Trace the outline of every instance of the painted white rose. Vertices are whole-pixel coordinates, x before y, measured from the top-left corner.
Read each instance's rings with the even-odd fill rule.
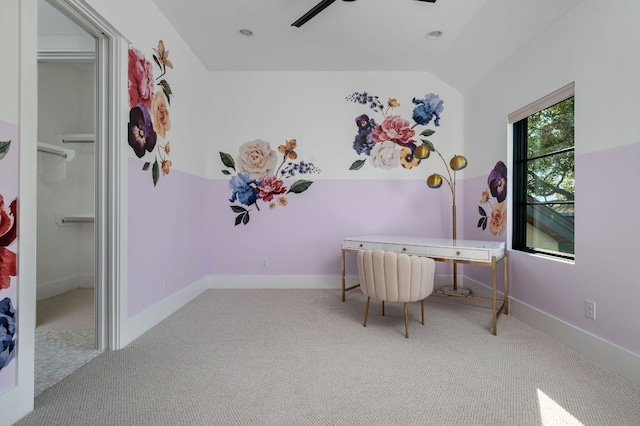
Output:
[[[395,168],[399,165],[399,152],[394,143],[390,141],[386,141],[384,142],[375,144],[370,153],[369,160],[373,166],[387,170]]]
[[[269,142],[258,139],[245,143],[238,148],[240,153],[236,160],[237,171],[248,175],[253,179],[257,179],[274,174],[277,161],[277,156],[276,151],[272,150]]]

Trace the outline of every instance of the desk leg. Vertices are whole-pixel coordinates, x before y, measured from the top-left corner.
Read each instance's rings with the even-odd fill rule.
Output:
[[[345,252],[346,251],[342,250],[342,301],[345,302],[345,292],[346,294],[345,287]]]
[[[509,296],[508,273],[508,268],[507,255],[505,250],[505,254],[502,260],[504,264],[503,266],[504,268],[504,291],[505,305],[505,309],[504,311],[505,315],[509,315]]]
[[[496,260],[495,256],[492,256],[491,269],[492,267],[492,331],[493,335],[497,335],[497,292],[496,285],[497,287],[496,280]]]

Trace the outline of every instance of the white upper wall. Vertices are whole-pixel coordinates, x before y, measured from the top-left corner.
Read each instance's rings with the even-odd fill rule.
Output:
[[[498,64],[490,77],[465,94],[465,150],[470,160],[467,178],[484,174],[494,166],[497,155],[507,156],[507,115],[575,80],[576,155],[640,141],[640,104],[637,99],[640,92],[640,57],[637,53],[640,42],[640,3],[636,0],[618,0],[609,2],[586,0],[503,64]]]
[[[163,41],[175,68],[167,70],[165,77],[171,87],[173,93],[169,109],[171,126],[166,138],[171,144],[171,160],[175,169],[202,176],[206,174],[206,158],[204,150],[214,131],[211,125],[211,109],[209,93],[207,86],[208,73],[189,47],[150,0],[140,0],[133,2],[126,0],[87,0],[87,2],[130,42],[132,46],[139,50],[156,66],[152,58],[153,48],[157,48],[159,39]],[[133,151],[127,146],[123,148],[131,157],[135,157]],[[126,82],[123,91],[127,91]]]
[[[427,127],[437,132],[429,138],[447,159],[455,154],[462,154],[464,143],[463,126],[463,100],[461,94],[431,74],[418,72],[303,72],[212,72],[208,79],[213,106],[207,121],[215,128],[215,134],[209,145],[210,172],[207,177],[228,179],[220,172],[223,168],[218,151],[223,151],[236,158],[240,144],[260,138],[271,143],[271,148],[275,149],[289,139],[297,139],[299,159],[313,163],[323,171],[313,179],[424,179],[434,171],[443,172],[441,160],[434,154],[427,161],[429,167],[409,172],[401,168],[383,172],[367,164],[358,171],[348,170],[352,163],[366,157],[357,155],[352,146],[358,130],[354,119],[363,113],[381,123],[383,116],[364,105],[348,101],[346,97],[357,91],[377,95],[385,106],[389,98],[395,98],[402,105],[390,111],[387,115],[399,115],[412,123],[413,98],[423,98],[428,93],[436,93],[444,102],[444,109],[441,115],[441,126],[435,127],[432,121]],[[415,129],[417,136],[426,127],[418,125]]]

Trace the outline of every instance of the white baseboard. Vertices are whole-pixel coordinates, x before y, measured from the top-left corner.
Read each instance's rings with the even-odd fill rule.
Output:
[[[574,326],[515,299],[510,298],[510,313],[517,319],[542,332],[579,353],[590,358],[602,366],[619,374],[636,384],[640,385],[640,356],[633,353],[612,343],[602,339]],[[477,282],[465,277],[464,282],[464,287],[470,289],[473,294],[490,297],[491,289]],[[503,294],[499,292],[499,298]]]
[[[92,274],[79,274],[73,276],[37,285],[36,295],[37,301],[53,297],[78,288],[94,288],[95,276]]]
[[[155,305],[132,318],[125,320],[121,327],[120,343],[119,347],[123,348],[137,338],[155,326],[201,294],[207,289],[208,277],[204,277],[179,291],[173,294]]]
[[[341,289],[341,276],[309,276],[289,275],[273,276],[251,275],[235,275],[233,276],[209,276],[208,288],[213,289]]]

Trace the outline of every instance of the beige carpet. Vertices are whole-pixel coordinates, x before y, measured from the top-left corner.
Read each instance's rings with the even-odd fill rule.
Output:
[[[609,371],[510,316],[499,318],[498,337],[490,334],[490,312],[484,303],[431,295],[425,303],[427,325],[419,324],[420,304],[410,305],[410,338],[405,340],[402,305],[387,304],[385,317],[380,316],[380,305],[372,304],[367,327],[362,326],[365,299],[358,291],[350,292],[343,304],[338,290],[209,290],[122,350],[104,353],[36,397],[35,410],[18,425],[431,425],[640,425],[640,387]]]
[[[37,307],[36,328],[42,330],[59,330],[66,331],[94,329],[94,290],[91,288],[79,288],[74,290],[46,299],[37,302]]]

